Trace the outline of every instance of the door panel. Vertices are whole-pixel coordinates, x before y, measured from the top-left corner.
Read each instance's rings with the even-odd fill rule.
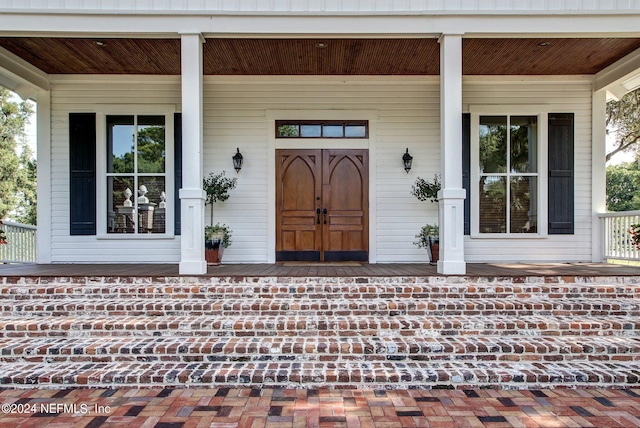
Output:
[[[298,260],[311,261],[368,260],[368,152],[364,150],[276,150],[276,177],[277,183],[276,198],[277,202],[276,217],[276,257],[277,261]]]
[[[324,259],[328,261],[348,260],[368,261],[368,150],[325,150],[323,154],[323,202],[328,211],[328,218],[327,225],[323,224],[323,241]]]
[[[276,155],[277,162],[276,169],[276,178],[277,182],[276,195],[276,260],[304,260],[309,261],[320,260],[320,252],[322,244],[321,225],[317,224],[317,210],[322,187],[322,159],[320,150],[277,150]]]

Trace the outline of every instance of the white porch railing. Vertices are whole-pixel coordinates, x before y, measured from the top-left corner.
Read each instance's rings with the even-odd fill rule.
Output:
[[[640,252],[632,243],[632,238],[629,232],[631,225],[640,223],[640,211],[627,211],[623,212],[615,212],[598,214],[603,221],[604,243],[604,259],[629,260],[635,260],[640,261]]]
[[[0,244],[0,263],[37,263],[37,227],[8,221],[3,221],[0,227],[5,232],[7,244]]]

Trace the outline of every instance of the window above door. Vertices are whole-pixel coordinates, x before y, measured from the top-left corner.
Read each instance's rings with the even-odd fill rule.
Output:
[[[365,139],[369,137],[369,125],[368,121],[348,121],[328,120],[324,121],[320,120],[276,120],[276,138],[319,138],[342,139]]]

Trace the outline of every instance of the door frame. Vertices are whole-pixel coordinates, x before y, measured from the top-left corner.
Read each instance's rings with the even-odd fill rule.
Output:
[[[268,263],[275,263],[276,259],[276,149],[368,149],[369,153],[369,195],[369,213],[368,217],[369,235],[369,263],[376,263],[377,259],[376,243],[377,231],[376,195],[377,191],[376,166],[376,145],[377,138],[376,125],[378,118],[378,110],[266,110],[268,149],[267,155],[268,173],[268,225],[268,234],[267,238],[268,252]],[[294,138],[280,139],[275,138],[276,133],[275,120],[369,120],[369,134],[367,139],[316,139],[298,139]]]

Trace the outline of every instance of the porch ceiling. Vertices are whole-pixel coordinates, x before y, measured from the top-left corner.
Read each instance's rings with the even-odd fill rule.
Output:
[[[209,38],[204,45],[204,75],[439,75],[439,46],[435,38],[354,39],[289,39]],[[463,40],[463,75],[565,75],[594,74],[640,47],[640,38],[469,38]],[[180,75],[180,39],[118,39],[1,37],[0,45],[48,74],[137,74]]]

